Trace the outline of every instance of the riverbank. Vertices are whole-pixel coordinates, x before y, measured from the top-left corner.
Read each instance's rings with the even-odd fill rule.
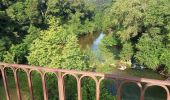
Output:
[[[128,76],[133,76],[146,78],[159,79],[163,80],[167,78],[150,69],[142,69],[144,70],[136,69],[134,68],[133,70],[131,67],[131,63],[129,62],[124,62],[120,60],[119,61],[118,55],[121,49],[116,46],[112,46],[111,48],[113,49],[112,54],[111,53],[107,53],[109,52],[108,50],[104,51],[104,55],[102,55],[102,57],[105,56],[103,60],[107,61],[103,63],[103,62],[98,61],[101,55],[103,48],[99,47],[101,43],[103,38],[104,38],[109,35],[102,33],[98,33],[88,34],[86,35],[81,37],[78,42],[80,46],[80,47],[83,51],[89,49],[92,51],[92,56],[91,54],[89,55],[93,57],[92,60],[93,60],[92,66],[93,67],[99,72],[114,73],[123,76],[123,75]],[[119,70],[122,66],[126,66],[127,67],[123,69],[125,70]],[[113,59],[107,58],[110,57],[113,56]],[[96,66],[97,68],[94,67]],[[94,57],[95,56],[97,57]]]

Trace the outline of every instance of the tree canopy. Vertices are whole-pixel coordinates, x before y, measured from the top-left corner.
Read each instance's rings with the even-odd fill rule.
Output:
[[[107,50],[109,47],[109,53],[113,54],[114,59],[114,55],[112,47],[117,46],[121,48],[117,55],[120,60],[127,61],[134,61],[139,64],[155,70],[161,66],[168,70],[170,69],[169,63],[170,35],[170,0],[77,0],[18,0],[20,1],[12,0],[0,0],[0,61],[15,63],[29,64],[33,64],[43,66],[53,66],[72,69],[76,66],[81,69],[85,69],[89,63],[86,61],[88,57],[86,58],[83,57],[88,55],[82,53],[77,42],[79,37],[81,37],[87,34],[94,34],[102,31],[106,33],[108,32],[109,36],[104,38],[101,50]]]
[[[139,63],[149,68],[156,69],[163,65],[166,68],[170,69],[169,65],[168,65],[164,62],[162,56],[163,58],[163,55],[169,55],[169,52],[165,52],[169,50],[169,36],[170,32],[169,28],[170,28],[169,24],[170,20],[170,4],[169,0],[122,0],[118,0],[113,2],[111,7],[110,7],[105,11],[109,12],[109,16],[105,12],[105,16],[109,17],[107,18],[105,22],[109,19],[111,24],[106,24],[114,30],[114,34],[113,35],[118,37],[120,40],[121,45],[122,43],[122,50],[120,55],[122,59],[127,59],[127,55],[129,59],[134,59]],[[127,43],[129,43],[132,45],[127,45]],[[164,59],[169,59],[164,56],[166,58]]]
[[[159,68],[166,76],[170,71],[170,0],[0,0],[0,62],[26,64],[47,67],[66,69],[107,72],[113,72],[113,67],[116,69],[119,61],[123,66],[128,64],[128,62],[139,65],[158,72]],[[98,55],[88,48],[82,49],[78,43],[80,38],[90,34],[92,37],[85,42],[89,42],[90,39],[95,39],[95,35],[98,35],[98,33],[102,33],[104,38],[99,45]],[[89,86],[89,83],[93,85],[91,80],[87,79],[82,84],[82,88],[85,95],[81,96],[87,100],[92,100],[96,99],[95,94],[96,87]],[[37,90],[37,98],[43,98],[42,91],[40,88],[41,79],[39,79],[37,73],[33,73],[35,85]],[[101,90],[105,92],[101,96],[102,99],[110,100],[113,97],[105,87],[102,87],[106,84],[102,82]],[[46,77],[48,82],[47,86],[51,89],[55,87],[54,78],[51,74]],[[68,80],[64,82],[69,85],[65,88],[76,88],[76,82],[73,82],[72,78],[69,76],[65,78]],[[75,100],[77,95],[74,91],[66,91],[68,96],[74,98],[66,98],[66,100]],[[53,100],[58,98],[58,95],[54,95],[56,91],[48,94]]]
[[[32,42],[34,43],[32,45],[31,43],[30,52],[28,58],[28,62],[31,64],[41,66],[46,66],[59,68],[74,69],[80,69],[80,70],[84,69],[84,71],[87,67],[87,64],[86,64],[83,56],[78,45],[76,35],[72,33],[68,33],[62,26],[60,26],[58,21],[54,18],[53,17],[50,21],[49,19],[49,29],[41,31],[40,36]]]

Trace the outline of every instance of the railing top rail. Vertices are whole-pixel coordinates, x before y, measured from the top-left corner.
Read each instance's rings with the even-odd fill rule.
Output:
[[[148,83],[158,85],[158,84],[162,85],[166,85],[170,86],[170,81],[168,80],[162,80],[154,79],[144,78],[136,77],[132,76],[134,77],[130,76],[122,76],[111,74],[105,74],[105,77],[110,78],[117,79],[121,80],[119,79],[124,80],[126,80],[132,82],[137,82]]]
[[[115,74],[107,74],[103,73],[89,72],[83,71],[73,70],[59,69],[55,68],[51,68],[36,66],[25,65],[19,64],[15,64],[1,63],[0,61],[0,66],[11,67],[19,68],[24,69],[24,68],[29,69],[41,70],[49,72],[61,72],[71,74],[77,74],[91,76],[96,76],[103,77],[107,79],[108,78],[113,79],[126,80],[132,82],[136,82],[149,83],[159,85],[157,84],[164,85],[169,85],[170,87],[170,81],[168,80],[159,80],[155,79],[143,78],[138,77],[126,76],[122,76]]]
[[[99,76],[104,77],[105,74],[101,73],[91,72],[82,71],[74,70],[61,69],[53,68],[46,67],[36,66],[27,65],[19,64],[15,64],[1,63],[0,61],[0,66],[2,66],[9,67],[7,66],[11,67],[14,67],[24,69],[22,68],[30,69],[39,70],[43,70],[49,72],[47,71],[52,72],[61,72],[68,73],[81,74],[86,75]]]

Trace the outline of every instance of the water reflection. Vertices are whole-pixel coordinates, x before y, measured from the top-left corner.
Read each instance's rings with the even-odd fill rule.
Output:
[[[105,35],[102,31],[102,33],[100,33],[99,37],[95,40],[94,41],[92,45],[91,46],[92,51],[98,52],[99,50],[99,45],[102,39],[103,39]]]
[[[85,36],[80,38],[79,41],[80,46],[82,50],[88,49],[86,48],[89,47],[93,53],[94,53],[98,60],[102,63],[103,61],[103,59],[100,53],[100,51],[99,46],[102,40],[105,36],[106,35],[102,32],[100,33],[89,34]]]
[[[87,49],[85,48],[89,47],[94,51],[98,50],[98,46],[101,40],[104,38],[105,34],[103,32],[101,33],[96,33],[88,34],[82,37],[80,37],[78,43],[79,43],[82,50]]]

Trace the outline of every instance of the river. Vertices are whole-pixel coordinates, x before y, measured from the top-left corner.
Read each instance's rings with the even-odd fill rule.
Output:
[[[102,32],[100,33],[89,34],[83,37],[79,38],[79,43],[82,50],[86,49],[87,47],[89,48],[98,55],[100,56],[100,50],[99,45],[104,37],[107,36],[107,35]],[[164,80],[165,78],[152,70],[146,69],[141,70],[139,69],[135,69],[129,68],[123,71],[116,68],[114,68],[110,73],[117,74],[120,76],[135,76],[143,78],[148,78],[155,79]],[[133,84],[127,84],[125,88],[123,89],[122,94],[122,100],[139,100],[140,94],[139,90],[137,86]],[[146,93],[145,100],[166,100],[165,97],[165,95],[161,95],[166,91],[163,90],[159,87],[154,87],[151,89]],[[111,86],[107,85],[109,91],[114,95],[115,95],[115,89],[113,85],[114,84],[110,84],[110,85]],[[117,54],[117,51],[118,53],[120,49],[118,49],[115,45],[113,48]],[[115,57],[115,61],[117,60]]]
[[[100,50],[99,46],[101,42],[104,37],[108,36],[108,34],[104,34],[103,32],[100,33],[88,34],[82,37],[80,37],[78,42],[80,46],[81,50],[85,50],[85,49],[89,48],[95,53],[99,56],[100,56]],[[115,69],[111,72],[116,73],[120,75],[123,75],[136,76],[149,78],[158,79],[164,79],[163,76],[160,75],[153,71],[148,69],[141,70],[137,69],[139,70],[129,68],[129,69],[122,71],[115,68]],[[113,46],[113,50],[114,49],[116,53],[115,54],[121,51],[120,50],[120,49],[115,46]],[[115,61],[119,61],[116,57],[115,60]]]
[[[80,38],[79,39],[78,43],[79,43],[82,50],[84,50],[88,47],[94,52],[99,55],[100,55],[100,52],[99,45],[102,39],[107,36],[107,35],[102,32],[100,33],[89,34]],[[164,78],[158,74],[154,72],[151,70],[141,70],[129,69],[131,68],[122,71],[115,68],[112,72],[114,74],[116,73],[122,76],[134,76],[150,78],[163,80]],[[123,89],[122,94],[122,100],[139,100],[139,91],[138,87],[137,87],[133,84],[127,84],[125,88]],[[156,87],[154,88],[148,92],[147,91],[146,99],[144,100],[165,100],[165,96],[161,94],[165,94],[163,90],[160,88]],[[12,100],[17,100],[17,96],[14,83],[14,79],[13,81],[13,85],[11,82],[10,84],[11,88],[10,89],[10,95],[12,98]],[[2,79],[0,76],[0,100],[5,100],[5,95],[3,85]],[[111,94],[115,95],[115,89],[113,85],[114,84],[108,84],[107,87]],[[25,92],[21,91],[23,95],[22,95],[24,99],[22,100],[28,100],[29,98],[30,97],[26,94],[29,92]],[[14,78],[10,78],[9,80],[13,79]],[[113,48],[114,49],[117,47]]]

